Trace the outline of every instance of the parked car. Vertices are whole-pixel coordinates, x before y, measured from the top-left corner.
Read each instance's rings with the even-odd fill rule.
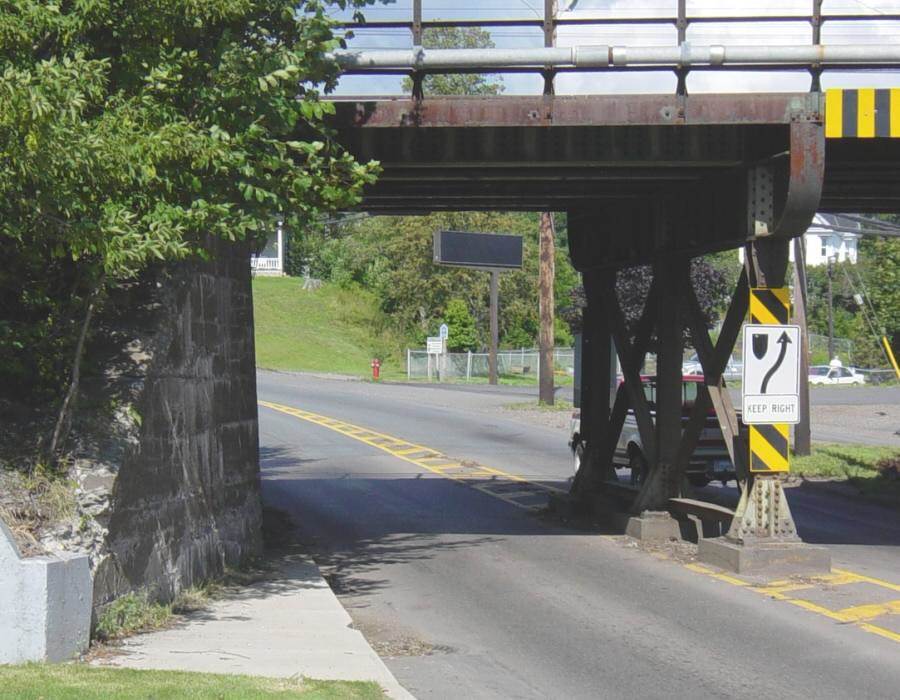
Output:
[[[865,384],[866,380],[865,375],[860,372],[855,368],[839,366],[820,365],[810,367],[808,380],[809,384],[832,385],[860,385]]]
[[[703,486],[714,480],[719,480],[724,484],[735,478],[734,467],[729,455],[715,412],[711,409],[686,471],[686,476],[692,485]],[[629,409],[618,440],[613,460],[617,466],[631,468],[631,484],[640,484],[647,472],[647,463],[633,409]],[[687,422],[699,391],[706,391],[703,376],[695,374],[682,376],[682,425]],[[581,436],[580,412],[577,408],[572,417],[570,447],[573,452],[575,473],[580,468],[585,449],[585,443]],[[642,382],[652,415],[655,420],[656,376],[642,376]]]
[[[723,372],[724,379],[738,379],[742,378],[743,366],[742,361],[736,360],[731,355]],[[682,369],[683,374],[688,375],[703,375],[703,370],[698,356],[695,352],[687,361],[683,362]]]

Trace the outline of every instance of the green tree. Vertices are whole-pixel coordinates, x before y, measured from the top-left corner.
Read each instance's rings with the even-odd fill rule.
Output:
[[[448,303],[445,310],[443,320],[448,325],[448,337],[447,346],[450,351],[457,352],[475,350],[478,346],[478,336],[475,326],[475,321],[464,300],[457,298],[453,298]]]
[[[488,274],[479,271],[435,265],[432,261],[432,237],[435,230],[446,229],[500,232],[523,235],[523,269],[504,273],[500,281],[501,312],[499,320],[501,344],[509,347],[532,346],[536,339],[538,318],[537,289],[537,249],[538,223],[536,213],[446,212],[426,216],[374,217],[350,222],[334,229],[316,250],[309,263],[313,276],[332,280],[346,286],[358,284],[372,290],[376,295],[383,311],[393,319],[397,331],[419,345],[442,319],[451,299],[463,300],[475,319],[478,346],[486,347],[489,327],[488,308]],[[557,250],[557,306],[568,305],[569,290],[579,279],[571,266],[563,244]],[[570,336],[562,334],[560,342],[565,342]],[[563,242],[565,233],[557,231]]]
[[[111,283],[137,276],[149,263],[203,255],[207,236],[238,240],[263,234],[279,212],[285,212],[289,229],[298,230],[324,210],[342,209],[358,202],[362,186],[374,179],[377,164],[358,164],[334,142],[325,120],[333,108],[318,97],[336,86],[338,68],[323,55],[338,45],[324,4],[316,0],[80,0],[76,2],[8,1],[0,4],[0,38],[4,58],[0,73],[0,242],[5,258],[0,284],[4,323],[0,325],[0,386],[15,391],[24,386],[54,387],[70,374],[68,401],[76,385],[81,351],[93,309]],[[60,360],[74,351],[73,363]]]
[[[884,331],[891,343],[894,354],[900,357],[900,238],[878,237],[866,237],[861,241],[859,249],[859,270],[867,293],[874,307],[877,318],[878,331]],[[900,214],[893,217],[896,223],[900,223]]]
[[[489,74],[459,74],[426,75],[422,81],[423,95],[497,95],[504,89],[499,77]],[[428,27],[423,34],[423,47],[436,49],[473,48],[494,48],[494,44],[488,31],[475,27],[442,27],[438,28]],[[404,89],[410,92],[413,88],[413,81],[408,77],[403,80]]]

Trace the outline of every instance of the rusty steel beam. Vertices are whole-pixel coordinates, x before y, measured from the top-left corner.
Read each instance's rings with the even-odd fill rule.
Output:
[[[356,128],[420,128],[466,126],[490,127],[567,126],[740,125],[788,125],[795,120],[822,121],[822,99],[819,93],[773,93],[769,94],[710,94],[686,96],[640,95],[443,97],[418,101],[407,98],[343,98],[332,100],[337,111],[331,123],[339,129]]]

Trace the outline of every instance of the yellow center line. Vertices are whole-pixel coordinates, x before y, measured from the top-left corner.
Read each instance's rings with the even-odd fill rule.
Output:
[[[531,481],[507,472],[477,464],[466,465],[430,448],[350,423],[333,419],[322,415],[267,401],[258,401],[259,405],[284,413],[332,430],[386,452],[390,455],[445,478],[459,482],[469,482],[475,479],[501,478],[507,481],[532,485],[546,492],[552,491],[564,493],[563,489]],[[510,498],[508,494],[499,494],[480,487],[476,484],[472,487],[486,494],[525,509],[532,510],[537,507],[522,504]],[[420,452],[421,456],[411,457]]]

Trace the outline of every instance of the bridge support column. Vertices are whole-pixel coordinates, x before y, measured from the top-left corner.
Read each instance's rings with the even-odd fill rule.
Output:
[[[830,571],[830,555],[826,548],[808,546],[799,538],[780,476],[776,474],[752,474],[745,468],[739,471],[740,500],[731,526],[725,538],[699,540],[699,560],[741,573],[783,574],[818,573]],[[785,284],[790,238],[765,238],[753,242],[747,246],[747,275],[753,287],[781,287]],[[744,466],[748,457],[746,440],[740,436],[736,442]]]
[[[584,277],[584,288],[588,303],[583,312],[581,368],[581,395],[580,420],[583,449],[580,468],[573,481],[572,493],[579,496],[596,490],[599,484],[610,479],[616,479],[611,459],[618,433],[611,435],[610,426],[612,405],[610,388],[616,385],[615,358],[612,353],[609,324],[602,305],[598,302],[597,295],[602,293],[603,275],[613,275],[613,272],[585,272]]]

